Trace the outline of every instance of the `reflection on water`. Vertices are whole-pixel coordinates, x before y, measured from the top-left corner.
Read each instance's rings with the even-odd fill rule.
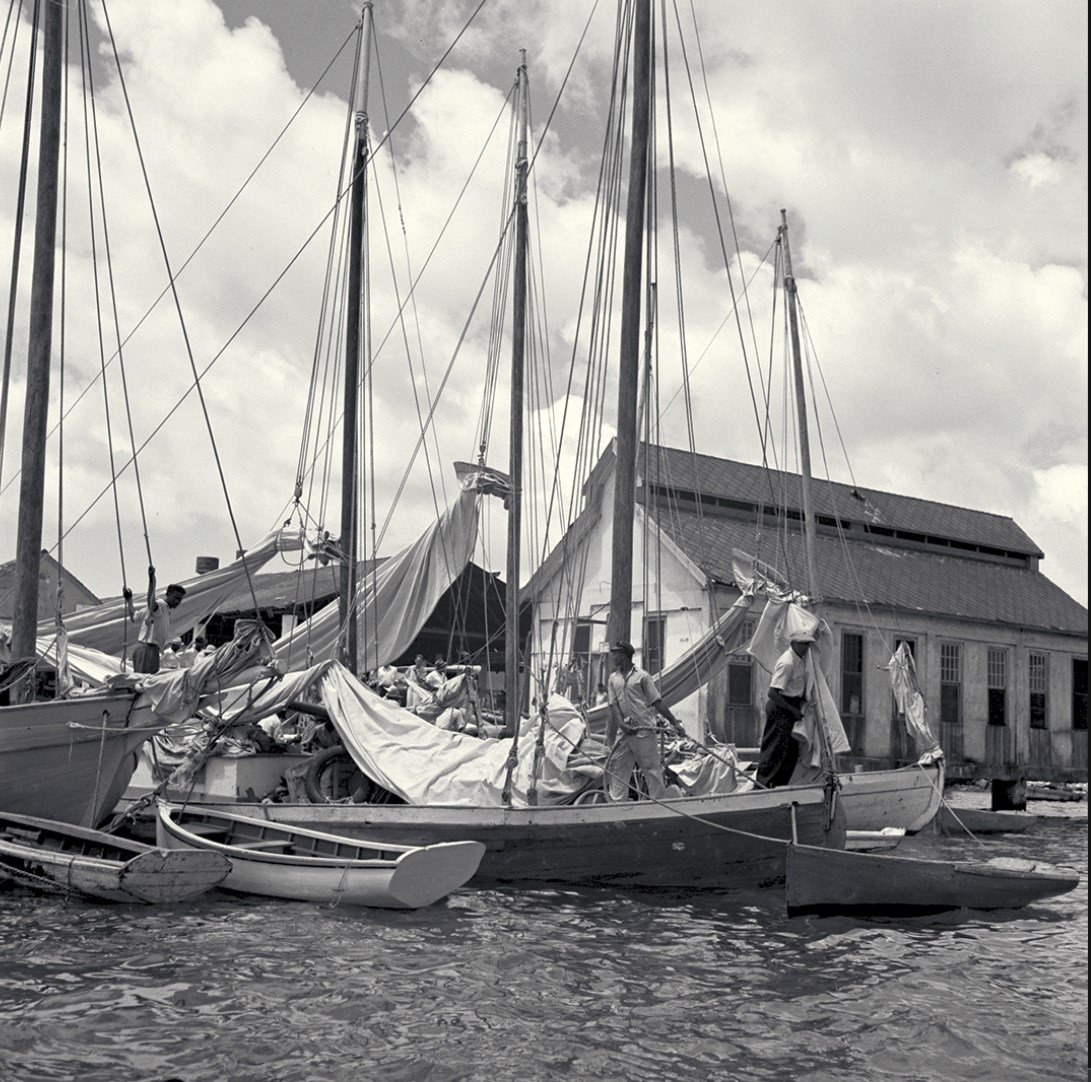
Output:
[[[909,841],[941,855],[1031,857],[1078,871],[1084,881],[1076,892],[1021,911],[908,919],[786,918],[778,891],[731,895],[594,891],[464,892],[428,910],[400,913],[267,902],[216,894],[196,903],[164,909],[104,906],[0,892],[0,1076],[8,1080],[320,1080],[595,1079],[928,1080],[1083,1079],[1087,1066],[1087,805],[1079,805],[1021,837]]]

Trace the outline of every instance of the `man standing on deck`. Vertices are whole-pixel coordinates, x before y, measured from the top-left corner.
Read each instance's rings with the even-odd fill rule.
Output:
[[[606,742],[609,754],[606,770],[609,796],[614,802],[627,799],[630,779],[634,765],[639,765],[647,784],[649,796],[656,800],[683,795],[677,786],[665,786],[658,744],[659,717],[664,719],[684,738],[686,731],[662,701],[659,691],[650,675],[633,664],[634,647],[629,642],[617,641],[610,647],[610,656],[614,670],[610,675],[607,689],[609,712],[607,723]]]
[[[157,601],[150,594],[139,636],[139,640],[132,654],[133,673],[152,674],[159,672],[162,652],[172,638],[169,612],[180,604],[186,592],[185,588],[177,584],[170,584],[166,589],[163,601]]]
[[[758,785],[773,788],[788,785],[798,761],[799,744],[792,736],[795,723],[802,718],[805,701],[807,670],[807,656],[814,639],[812,632],[797,629],[789,635],[789,647],[778,659],[771,679],[766,706],[766,722],[762,738],[757,776]]]

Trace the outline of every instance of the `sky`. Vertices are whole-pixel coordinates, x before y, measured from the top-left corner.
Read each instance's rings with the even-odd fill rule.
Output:
[[[764,257],[787,207],[793,258],[812,350],[836,416],[816,408],[818,475],[1013,517],[1045,553],[1042,572],[1087,604],[1087,16],[1082,2],[785,2],[776,7],[678,0],[715,177],[726,184],[742,253],[730,253],[734,271],[765,283]],[[359,5],[342,0],[110,1],[106,8],[124,70],[127,107],[108,50],[102,5],[92,5],[95,107],[110,247],[89,238],[82,126],[72,127],[64,401],[91,386],[64,423],[64,562],[99,595],[141,584],[150,558],[162,582],[191,575],[198,555],[228,559],[289,516],[296,481],[345,125],[351,47],[307,96],[354,29]],[[393,128],[370,188],[373,339],[390,338],[376,355],[368,450],[375,473],[374,513],[386,555],[411,540],[455,493],[449,462],[476,456],[491,291],[467,323],[492,258],[503,211],[505,103],[523,47],[531,78],[536,304],[555,394],[536,401],[529,426],[558,424],[575,331],[609,90],[616,5],[600,0],[573,65],[594,0],[487,0],[436,74],[428,76],[477,7],[477,0],[375,2],[376,55],[369,108],[374,136]],[[761,461],[740,338],[759,354],[769,301],[754,294],[755,331],[738,334],[708,196],[705,158],[672,28],[672,102],[691,408],[684,407],[669,231],[660,232],[661,355],[662,442],[725,457]],[[0,127],[0,244],[11,251],[22,127],[27,25],[22,25]],[[94,266],[101,282],[113,277],[121,337],[140,324],[108,374],[109,426],[101,383],[90,384],[117,333],[108,303],[100,350],[91,285]],[[0,485],[0,554],[13,554],[17,454],[7,451]],[[7,447],[19,447],[26,331],[16,331]],[[308,477],[302,487],[310,528],[338,529],[337,501]],[[427,447],[405,475],[424,411],[452,364]],[[498,405],[488,461],[507,468],[507,425]],[[152,440],[112,494],[108,469],[154,432]],[[493,523],[479,562],[502,571],[502,528]],[[45,547],[57,541],[58,487],[51,473]],[[158,218],[152,217],[130,128],[131,109]],[[260,167],[185,269],[180,268],[259,163]],[[82,109],[81,73],[69,67],[70,110]],[[159,233],[178,284],[140,323],[168,282]],[[24,327],[29,263],[21,275],[17,327]],[[203,388],[172,411],[192,380],[190,352]],[[9,295],[9,259],[0,260],[0,297]],[[542,132],[571,63],[572,70],[544,140]],[[695,17],[712,112],[697,65]],[[394,317],[419,273],[403,324]],[[306,103],[264,162],[263,157],[306,97]],[[482,161],[450,214],[478,154]],[[560,459],[575,458],[571,435]]]

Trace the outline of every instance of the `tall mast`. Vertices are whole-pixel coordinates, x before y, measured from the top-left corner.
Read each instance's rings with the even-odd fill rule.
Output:
[[[786,212],[782,209],[781,235],[783,242],[785,266],[785,289],[787,297],[797,415],[798,421],[803,497],[805,549],[810,596],[816,600],[820,588],[817,572],[816,545],[816,523],[813,506],[812,478],[805,387],[799,336],[797,306],[797,291],[792,269]]]
[[[41,124],[38,166],[37,197],[21,471],[18,517],[12,649],[15,657],[36,656],[41,541],[44,504],[45,456],[50,383],[61,110],[63,5],[53,3],[42,4],[44,37],[43,46]]]
[[[637,437],[637,407],[641,337],[640,314],[643,293],[642,280],[643,232],[645,226],[650,106],[650,0],[639,0],[634,10],[633,59],[632,132],[624,255],[619,367],[615,485],[612,544],[612,581],[608,639],[630,639],[632,600],[632,569]]]
[[[528,84],[525,50],[520,50],[521,60],[517,75],[518,87],[517,121],[518,129],[516,160],[514,282],[510,410],[509,468],[511,491],[509,499],[505,604],[505,729],[508,735],[517,735],[521,701],[519,595],[523,441],[523,410],[526,326],[528,224],[527,195],[528,153]]]
[[[368,117],[367,110],[373,6],[371,0],[365,0],[362,7],[355,101],[355,135],[350,171],[351,178],[345,366],[340,547],[346,558],[340,582],[339,613],[343,633],[343,661],[352,672],[356,672],[358,660],[356,595],[359,524],[358,489],[359,410],[364,270],[364,243],[366,208],[366,172],[368,148]]]

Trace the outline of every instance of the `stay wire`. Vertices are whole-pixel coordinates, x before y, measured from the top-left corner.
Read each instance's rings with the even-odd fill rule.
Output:
[[[93,69],[90,56],[90,45],[86,21],[86,0],[79,4],[79,21],[81,48],[81,59],[85,64],[87,82],[84,101],[85,126],[87,122],[87,104],[89,99],[95,161],[100,217],[109,288],[109,297],[116,344],[116,352],[121,380],[127,427],[133,456],[133,470],[148,565],[153,566],[152,554],[138,460],[135,453],[135,437],[127,376],[122,345],[105,197]],[[91,185],[90,162],[88,162],[88,178],[89,190]],[[102,369],[105,392],[105,360]]]
[[[195,387],[208,434],[237,550],[244,551],[238,526],[232,505],[218,447],[215,438],[203,390],[201,386],[177,287],[153,194],[125,78],[113,33],[107,5],[104,0],[102,8],[107,27],[112,52],[143,176],[162,256],[171,285],[171,291]],[[248,563],[244,559],[243,568],[255,613],[259,610],[252,572]],[[135,449],[132,458],[135,470],[137,457]]]

